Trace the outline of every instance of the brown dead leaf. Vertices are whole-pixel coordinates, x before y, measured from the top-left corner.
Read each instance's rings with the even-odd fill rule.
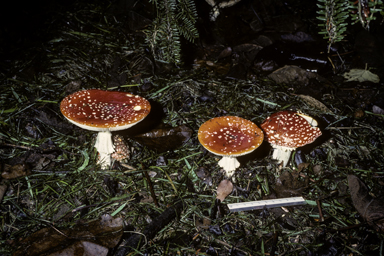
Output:
[[[118,243],[123,233],[123,220],[120,218],[113,218],[109,215],[103,215],[100,219],[84,224],[79,224],[74,227],[62,230],[59,228],[44,228],[34,233],[20,242],[18,250],[12,256],[27,256],[50,255],[78,255],[79,250],[85,252],[79,255],[107,255],[103,252],[108,252],[108,248],[114,248]],[[97,252],[94,254],[91,252]]]
[[[149,148],[156,150],[159,152],[164,152],[170,150],[175,149],[179,147],[184,143],[189,140],[192,134],[192,130],[184,125],[175,127],[154,129],[146,133],[135,136],[135,140],[142,144],[143,144]]]
[[[381,108],[375,105],[372,107],[372,111],[375,115],[376,114],[384,115],[384,110]]]
[[[300,172],[305,169],[311,164],[309,163],[300,163],[298,166],[298,172]]]
[[[230,63],[222,63],[224,64],[219,63],[215,63],[211,61],[203,60],[195,60],[194,63],[194,69],[206,68],[207,70],[216,72],[217,73],[221,75],[223,75],[227,74],[230,68]]]
[[[7,185],[3,184],[0,184],[0,203],[7,189]]]
[[[378,231],[384,232],[384,201],[379,198],[375,198],[370,195],[368,187],[357,177],[353,175],[348,175],[348,183],[351,195],[351,198],[354,206],[361,216],[372,226]]]
[[[317,176],[321,176],[321,175],[323,171],[323,169],[321,165],[314,165],[316,166],[312,166],[314,167],[312,168],[315,175]]]
[[[141,199],[140,202],[143,203],[153,203],[154,201],[153,199],[148,193],[144,192],[140,192],[138,193]]]
[[[231,194],[233,189],[233,185],[231,181],[229,180],[223,179],[219,184],[217,190],[217,199],[219,199],[222,203],[226,197],[230,194]]]
[[[91,242],[85,241],[79,241],[75,243],[59,251],[47,255],[50,256],[75,256],[79,255],[86,256],[91,256],[95,255],[100,256],[106,256],[108,253],[108,248],[105,247]]]
[[[318,109],[324,113],[332,113],[332,111],[323,104],[323,103],[312,97],[307,95],[295,95],[301,98],[303,100],[309,105],[313,107]]]
[[[287,65],[274,71],[272,73],[267,76],[274,81],[279,84],[284,84],[282,83],[294,85],[301,84],[308,84],[312,78],[320,81],[324,81],[326,80],[319,75],[315,73],[306,70],[300,67],[293,65]]]
[[[211,220],[209,218],[205,217],[203,217],[202,220],[202,222],[199,221],[199,219],[196,219],[196,228],[200,229],[199,230],[203,229],[207,230],[211,224]]]
[[[199,177],[202,181],[202,182],[209,186],[212,186],[212,180],[211,173],[204,167],[199,167],[195,172],[198,178]]]
[[[7,165],[6,164],[4,170],[2,173],[2,178],[7,179],[12,179],[29,175],[32,173],[26,164],[17,164],[13,166]]]
[[[290,171],[285,171],[277,178],[276,183],[274,189],[279,199],[280,198],[290,197],[297,196],[301,196],[304,190],[308,187],[309,179],[308,177],[300,177],[300,173],[298,171],[288,172]]]

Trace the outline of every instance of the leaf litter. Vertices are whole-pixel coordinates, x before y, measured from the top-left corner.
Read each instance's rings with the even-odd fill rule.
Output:
[[[364,69],[351,69],[350,71],[343,74],[343,76],[346,80],[347,78],[347,82],[354,81],[364,82],[367,81],[374,83],[379,83],[380,81],[380,80],[379,76],[375,74],[368,70]]]
[[[108,255],[108,248],[114,248],[119,242],[123,233],[123,220],[120,218],[113,218],[109,215],[102,215],[100,219],[92,221],[88,223],[80,223],[72,227],[61,230],[54,227],[44,228],[39,230],[20,242],[18,250],[12,254],[14,255],[75,255],[75,251],[83,251],[85,255]]]
[[[161,255],[175,254],[256,255],[266,252],[284,254],[307,255],[311,252],[323,255],[335,250],[341,254],[358,253],[362,254],[377,253],[383,249],[383,234],[377,231],[367,214],[365,204],[359,205],[356,200],[364,201],[367,195],[381,207],[381,202],[375,199],[382,196],[384,158],[383,153],[384,134],[381,112],[375,110],[376,115],[365,115],[360,119],[354,119],[353,114],[356,105],[343,103],[344,98],[348,103],[358,95],[347,92],[333,97],[324,97],[321,101],[327,108],[310,98],[301,99],[287,92],[286,88],[267,79],[253,80],[227,79],[204,68],[190,70],[178,69],[171,75],[153,74],[154,63],[146,58],[141,36],[131,41],[118,27],[120,17],[105,16],[101,19],[95,5],[79,6],[76,12],[63,17],[71,22],[63,23],[51,40],[40,49],[39,54],[46,66],[31,74],[28,68],[34,64],[34,51],[26,52],[24,59],[14,60],[8,71],[1,73],[0,153],[2,161],[1,172],[15,176],[2,176],[3,195],[0,207],[1,228],[0,253],[6,254],[14,253],[30,240],[33,246],[36,232],[51,232],[57,236],[75,238],[64,250],[81,247],[97,248],[115,255],[138,254]],[[258,124],[273,113],[285,109],[299,110],[317,118],[324,135],[312,145],[302,149],[306,165],[304,169],[294,162],[280,172],[269,156],[270,146],[264,142],[261,147],[249,156],[239,157],[242,166],[235,172],[236,180],[235,188],[221,191],[224,174],[217,164],[218,159],[199,146],[196,134],[200,125],[211,118],[224,115],[236,115]],[[94,138],[91,132],[86,132],[66,122],[59,112],[58,102],[72,92],[87,88],[115,89],[141,95],[150,100],[156,114],[141,130],[124,135],[130,146],[130,157],[126,164],[116,161],[110,170],[102,170],[96,164],[98,155],[93,148]],[[229,213],[224,204],[276,198],[300,194],[307,199],[308,205],[302,206]],[[119,220],[118,236],[107,234],[115,243],[96,246],[95,240],[104,238],[104,234],[91,232],[86,224],[99,219],[106,214],[113,214],[113,220]],[[365,182],[368,192],[349,194],[348,184],[350,180],[349,175],[355,175]],[[168,150],[157,150],[164,136],[173,136],[175,144],[165,145]],[[144,133],[155,146],[135,138]],[[83,29],[84,20],[92,22],[96,25]],[[220,194],[225,202],[217,202],[215,194]],[[46,238],[45,242],[51,247],[56,242]],[[84,238],[85,232],[90,241]]]

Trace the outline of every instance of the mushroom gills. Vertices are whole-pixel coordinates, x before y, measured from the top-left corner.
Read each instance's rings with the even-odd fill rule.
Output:
[[[296,113],[296,114],[304,118],[312,127],[316,127],[318,126],[318,122],[313,118],[309,116],[299,112]]]

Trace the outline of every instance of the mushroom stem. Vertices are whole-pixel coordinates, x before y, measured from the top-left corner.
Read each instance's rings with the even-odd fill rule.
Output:
[[[289,161],[292,151],[296,149],[294,148],[287,147],[281,146],[273,146],[273,152],[272,159],[274,159],[278,161],[278,163],[279,165],[282,161],[283,163],[283,167],[285,167]]]
[[[114,149],[112,139],[112,135],[110,131],[106,130],[107,131],[102,131],[98,133],[94,147],[96,148],[99,154],[99,157],[98,164],[100,164],[103,169],[106,169],[110,167],[111,163],[111,155],[114,151]]]
[[[237,157],[225,156],[223,156],[221,160],[218,163],[219,166],[223,168],[226,172],[226,176],[230,179],[233,175],[235,171],[240,165],[239,161],[235,158]]]

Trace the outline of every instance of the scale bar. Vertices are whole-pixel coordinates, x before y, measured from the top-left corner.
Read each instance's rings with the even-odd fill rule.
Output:
[[[227,204],[228,207],[231,212],[245,211],[250,210],[255,210],[267,208],[270,208],[286,206],[301,205],[306,204],[305,198],[301,197],[290,197],[292,198],[287,198],[273,199],[256,201]]]

